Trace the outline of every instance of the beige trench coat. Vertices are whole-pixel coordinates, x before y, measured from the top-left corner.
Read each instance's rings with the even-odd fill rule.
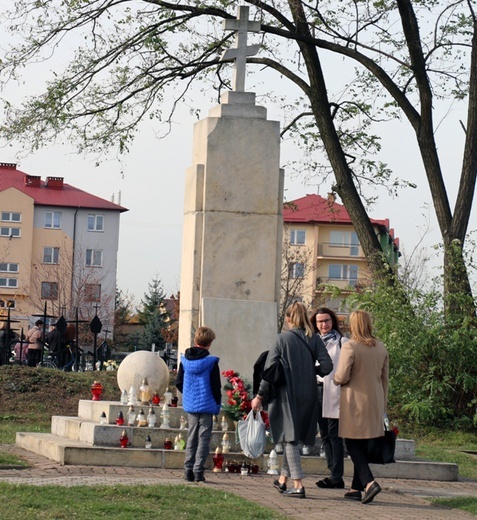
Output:
[[[341,353],[337,369],[333,379],[336,384],[341,385],[340,400],[339,434],[341,438],[361,439],[377,438],[384,435],[384,415],[387,405],[389,365],[388,353],[383,343],[378,342],[373,348],[351,340],[342,345]]]

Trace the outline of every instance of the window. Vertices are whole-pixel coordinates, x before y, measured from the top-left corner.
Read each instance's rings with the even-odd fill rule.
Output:
[[[62,228],[61,227],[61,212],[46,212],[45,215],[45,228],[58,229]]]
[[[16,238],[20,237],[20,228],[2,227],[0,229],[0,236],[5,237],[11,238],[15,237]]]
[[[290,274],[290,278],[304,278],[304,264],[300,262],[297,262],[292,264],[291,263],[289,272]]]
[[[101,267],[102,265],[102,250],[98,250],[88,249],[86,251],[86,265],[88,266]]]
[[[19,264],[17,263],[6,263],[0,262],[0,272],[18,273],[19,271]]]
[[[6,300],[0,299],[0,308],[13,308],[13,310],[16,306],[16,301],[14,300]]]
[[[0,277],[0,287],[7,288],[17,288],[18,286],[18,279],[16,278],[12,278]]]
[[[305,230],[291,230],[290,237],[290,244],[293,245],[304,245],[305,243],[306,238],[306,234]]]
[[[88,217],[88,231],[103,231],[104,229],[104,216],[102,215],[89,214]]]
[[[58,283],[56,282],[42,282],[41,289],[41,298],[44,299],[54,300],[58,299]]]
[[[346,231],[330,231],[330,245],[336,247],[345,247],[350,248],[350,256],[358,256],[359,252],[359,241],[356,232]]]
[[[85,287],[85,301],[90,302],[100,302],[101,300],[101,285],[99,284],[86,284]]]
[[[1,219],[2,221],[13,222],[21,222],[21,213],[15,212],[2,212],[1,215]]]
[[[356,285],[358,276],[358,265],[333,264],[329,264],[329,276],[330,280],[342,280],[347,281],[350,285],[354,287]]]
[[[44,247],[43,254],[43,263],[48,264],[58,264],[59,262],[59,248],[57,247]]]

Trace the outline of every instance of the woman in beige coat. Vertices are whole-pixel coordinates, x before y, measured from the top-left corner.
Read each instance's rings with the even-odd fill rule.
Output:
[[[373,336],[371,318],[367,312],[359,310],[350,314],[350,326],[351,340],[343,344],[339,361],[333,380],[336,385],[341,385],[340,402],[339,436],[345,439],[348,452],[354,464],[354,473],[351,490],[345,494],[345,498],[359,500],[363,503],[370,503],[381,490],[370,469],[367,457],[368,439],[384,436],[384,414],[386,410],[387,402],[389,363],[388,353],[384,345]],[[362,491],[366,492],[362,498]]]

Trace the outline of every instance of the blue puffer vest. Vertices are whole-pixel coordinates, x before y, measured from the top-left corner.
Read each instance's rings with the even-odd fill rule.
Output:
[[[181,363],[184,369],[183,400],[183,409],[188,413],[206,413],[214,415],[218,415],[220,411],[220,404],[217,404],[212,394],[210,382],[210,374],[215,363],[220,359],[210,355],[200,359],[189,360],[185,357],[181,355]]]

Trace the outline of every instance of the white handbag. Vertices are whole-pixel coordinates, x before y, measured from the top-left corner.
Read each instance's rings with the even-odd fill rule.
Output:
[[[239,420],[237,425],[240,444],[242,450],[247,457],[254,459],[262,455],[265,450],[266,444],[266,437],[265,424],[260,412],[256,412],[250,411],[245,420]]]

